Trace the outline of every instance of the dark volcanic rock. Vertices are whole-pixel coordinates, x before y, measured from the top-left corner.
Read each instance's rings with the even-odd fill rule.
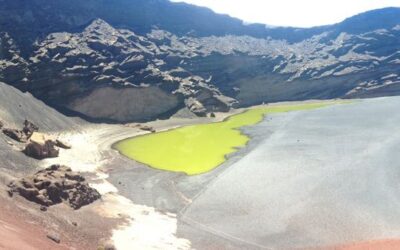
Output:
[[[206,9],[184,4],[178,4],[165,0],[117,0],[112,2],[91,0],[83,1],[2,0],[0,8],[0,79],[32,93],[37,97],[60,109],[76,112],[86,118],[110,122],[146,121],[170,116],[175,112],[184,108],[200,116],[213,112],[226,112],[232,107],[240,107],[269,102],[294,100],[344,98],[393,95],[400,94],[400,46],[400,8],[389,8],[367,12],[348,19],[338,24],[306,29],[286,28],[269,29],[262,25],[245,25],[239,20],[216,14]]]
[[[19,142],[23,142],[23,143],[27,142],[34,132],[38,131],[39,129],[38,127],[31,122],[27,120],[24,121],[24,126],[22,130],[12,129],[7,128],[3,129],[3,133],[9,137]],[[2,124],[1,124],[0,128],[4,125]]]
[[[53,241],[58,244],[61,243],[60,236],[56,233],[52,232],[52,233],[47,234],[47,238]]]
[[[25,143],[29,139],[28,137],[23,131],[15,129],[11,129],[5,128],[4,130],[3,128],[3,133],[12,139],[17,141]]]
[[[107,243],[106,245],[105,243],[104,250],[116,250],[115,246],[111,243]]]
[[[15,42],[8,33],[0,32],[0,81],[9,81],[15,84],[26,84],[26,77],[29,73],[28,64],[26,60],[21,57],[18,47]]]
[[[157,131],[152,127],[150,126],[140,126],[140,129],[144,131],[148,131],[154,133]]]
[[[77,209],[78,209],[83,206],[87,205],[100,198],[100,194],[98,192],[91,188],[87,185],[78,185],[77,187],[72,189],[69,193],[69,203],[72,208]]]
[[[31,142],[27,145],[23,151],[27,156],[40,160],[47,158],[54,158],[58,157],[59,153],[59,150],[54,146],[56,146],[55,142],[49,140],[42,144],[35,142]]]
[[[78,209],[95,201],[100,198],[100,194],[86,183],[84,178],[80,174],[73,172],[69,167],[57,165],[53,165],[43,170],[39,171],[35,174],[27,177],[15,182],[13,182],[8,185],[10,189],[9,194],[17,193],[29,200],[37,203],[43,206],[49,206],[65,202],[74,209]]]
[[[205,91],[210,92],[213,97],[222,95],[217,89],[206,83],[204,79],[198,76],[193,78],[190,73],[180,68],[181,76],[189,76],[184,79],[169,72],[176,72],[177,64],[182,60],[181,56],[174,56],[180,60],[174,64],[167,65],[164,59],[168,59],[172,52],[168,48],[163,50],[145,36],[138,35],[131,31],[116,29],[102,20],[98,19],[93,22],[80,33],[55,33],[48,36],[36,46],[36,50],[30,59],[32,72],[29,90],[37,96],[50,102],[80,113],[89,118],[100,119],[122,122],[151,120],[166,115],[171,115],[184,105],[184,100]],[[221,102],[208,103],[207,107],[211,109],[217,109]],[[183,47],[179,49],[183,54],[186,48]],[[228,107],[230,103],[222,103],[223,106]]]
[[[362,34],[332,33],[323,33],[292,44],[284,40],[275,40],[245,36],[196,37],[188,36],[179,37],[169,32],[161,30],[153,30],[145,36],[136,34],[130,31],[116,29],[103,21],[97,19],[80,34],[56,33],[50,35],[40,43],[31,59],[31,71],[39,74],[46,73],[42,76],[33,75],[32,92],[43,98],[93,118],[103,118],[121,122],[150,120],[179,109],[184,105],[196,115],[203,116],[211,112],[227,112],[232,105],[245,106],[267,102],[316,98],[334,98],[355,96],[359,93],[375,93],[387,89],[400,88],[400,79],[396,71],[400,61],[399,46],[400,30],[397,26],[383,30],[376,30]]]
[[[30,121],[29,120],[25,120],[24,122],[24,126],[22,131],[26,134],[29,139],[35,131],[36,133],[39,129],[39,127],[34,124]]]

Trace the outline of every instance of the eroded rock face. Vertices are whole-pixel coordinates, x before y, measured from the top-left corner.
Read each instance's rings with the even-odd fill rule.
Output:
[[[53,165],[43,170],[40,170],[35,174],[9,184],[9,194],[12,195],[16,193],[29,200],[44,206],[50,206],[65,202],[74,209],[78,209],[95,201],[101,197],[99,193],[85,182],[85,178],[79,174],[72,171],[69,167],[58,165]]]

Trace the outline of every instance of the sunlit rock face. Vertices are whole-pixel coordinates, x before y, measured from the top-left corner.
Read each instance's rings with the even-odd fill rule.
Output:
[[[391,95],[400,94],[400,8],[390,8],[368,12],[348,19],[335,25],[306,29],[282,28],[269,29],[262,25],[243,25],[240,20],[216,14],[206,9],[184,4],[178,4],[167,1],[119,0],[114,2],[95,0],[82,1],[2,0],[0,6],[0,80],[29,92],[62,111],[73,111],[88,118],[114,122],[145,121],[169,116],[185,107],[195,114],[201,116],[218,111],[228,111],[231,107],[246,106],[267,102],[291,100],[365,97]]]

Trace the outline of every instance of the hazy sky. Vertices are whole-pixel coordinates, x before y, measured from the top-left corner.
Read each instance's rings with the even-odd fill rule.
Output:
[[[369,10],[392,6],[400,7],[400,0],[171,0],[175,2],[185,2],[208,7],[219,13],[224,13],[241,19],[248,22],[255,22],[278,26],[287,26],[306,27],[336,23],[341,21],[350,16]]]

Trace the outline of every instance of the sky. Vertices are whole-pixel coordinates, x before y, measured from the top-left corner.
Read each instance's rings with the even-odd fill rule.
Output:
[[[201,6],[209,7],[218,13],[222,13],[239,18],[248,23],[262,23],[275,26],[312,27],[322,25],[333,24],[341,21],[348,17],[370,10],[387,7],[400,7],[400,0],[171,0],[174,2],[185,2]]]

